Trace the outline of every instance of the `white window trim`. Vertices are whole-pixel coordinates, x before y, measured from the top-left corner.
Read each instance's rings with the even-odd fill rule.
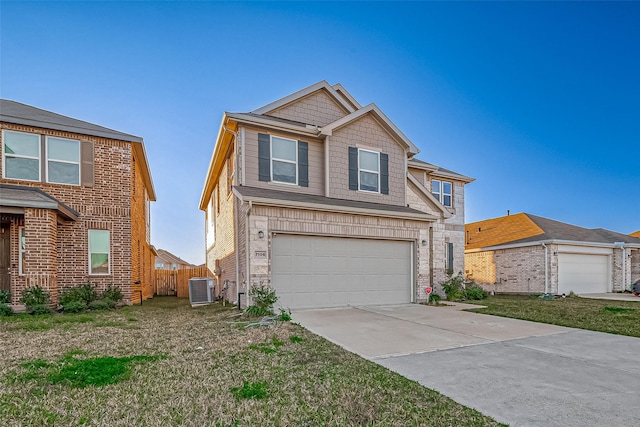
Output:
[[[298,141],[288,138],[286,138],[274,135],[270,135],[270,156],[271,162],[270,166],[271,182],[279,184],[294,186],[298,186]],[[275,137],[279,139],[286,140],[294,142],[296,147],[295,152],[296,159],[297,160],[293,161],[286,159],[277,158],[273,156],[273,147],[274,143],[273,138]],[[293,183],[275,180],[273,174],[274,170],[273,163],[275,161],[286,163],[290,163],[295,165],[295,183]]]
[[[16,180],[28,181],[33,182],[41,182],[42,178],[41,155],[41,148],[40,135],[34,133],[24,132],[9,130],[2,130],[2,160],[3,178],[7,179]],[[39,155],[38,157],[10,154],[5,153],[5,148],[6,134],[8,133],[16,133],[28,135],[34,135],[38,137],[38,151]],[[12,178],[6,176],[6,157],[8,156],[14,158],[21,158],[25,159],[38,160],[38,179],[34,180],[22,178]]]
[[[21,225],[18,229],[18,237],[19,243],[18,247],[19,247],[18,272],[19,276],[23,276],[25,273],[23,267],[23,256],[25,255],[26,247],[26,242],[25,245],[25,249],[22,248],[22,235],[24,231],[25,233],[25,227]]]
[[[444,181],[436,179],[431,179],[431,192],[434,197],[444,206],[449,208],[453,208],[453,182],[449,181]],[[450,184],[451,189],[451,193],[444,193],[444,182]],[[449,196],[451,202],[448,206],[444,203],[444,199],[445,195]],[[433,186],[434,182],[438,184],[438,192],[434,194],[433,190]]]
[[[45,165],[46,171],[47,183],[75,186],[81,186],[81,142],[78,140],[68,138],[64,138],[55,136],[46,136],[45,147]],[[65,160],[49,159],[49,139],[52,138],[68,141],[76,142],[78,147],[78,162],[74,162]],[[61,163],[78,165],[78,183],[76,184],[71,183],[55,182],[51,181],[49,177],[49,162],[51,161]]]
[[[89,229],[87,234],[88,252],[88,272],[90,276],[107,276],[111,275],[111,231],[102,229]],[[92,231],[107,231],[109,234],[109,250],[107,254],[108,256],[108,273],[93,273],[91,270],[91,256],[92,252],[91,250],[90,235]],[[94,252],[97,254],[101,254],[104,252]]]
[[[381,187],[380,183],[381,179],[380,164],[380,152],[361,148],[358,148],[358,191],[377,194],[380,194]],[[378,170],[376,171],[363,168],[360,167],[360,152],[364,151],[378,155],[377,156],[378,160]],[[370,190],[366,190],[361,188],[360,175],[360,171],[369,173],[376,174],[378,178],[377,181],[377,191]]]

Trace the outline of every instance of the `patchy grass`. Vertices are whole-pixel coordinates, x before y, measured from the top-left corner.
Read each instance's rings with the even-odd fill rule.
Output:
[[[564,326],[636,337],[640,337],[640,302],[590,299],[577,297],[559,298],[552,300],[544,300],[534,296],[512,295],[494,295],[480,302],[488,308],[469,310],[479,313],[496,315]]]
[[[271,327],[251,328],[238,327],[237,310],[216,305],[191,308],[186,300],[159,297],[140,306],[82,315],[55,315],[35,318],[14,316],[0,319],[0,342],[7,343],[0,354],[0,418],[2,425],[39,426],[78,425],[103,426],[152,426],[171,425],[194,426],[320,425],[435,426],[498,426],[494,420],[367,360],[348,352],[294,324],[286,322]]]

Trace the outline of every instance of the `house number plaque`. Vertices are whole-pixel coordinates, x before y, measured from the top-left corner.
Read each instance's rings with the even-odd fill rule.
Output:
[[[267,255],[266,251],[255,251],[254,254],[255,254],[255,258],[266,258],[267,256]]]

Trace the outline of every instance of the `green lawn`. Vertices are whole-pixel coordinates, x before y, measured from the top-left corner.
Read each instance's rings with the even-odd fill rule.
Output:
[[[495,421],[418,384],[342,349],[294,324],[281,323],[275,327],[245,329],[233,308],[223,308],[219,304],[193,309],[187,301],[169,297],[161,297],[137,306],[110,312],[35,317],[27,315],[0,318],[0,418],[2,426],[270,426],[335,426],[358,425],[407,426],[498,426]]]
[[[495,295],[481,301],[469,301],[487,306],[487,308],[470,310],[476,312],[571,327],[636,337],[640,337],[640,302],[590,299],[577,297],[559,298],[552,300],[543,300],[535,296],[512,295]]]

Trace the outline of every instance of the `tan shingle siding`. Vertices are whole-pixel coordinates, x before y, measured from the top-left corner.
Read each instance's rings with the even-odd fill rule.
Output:
[[[308,124],[316,125],[321,127],[333,122],[347,115],[349,113],[334,100],[323,90],[319,90],[311,94],[290,104],[286,105],[268,113],[267,115],[296,121]]]

